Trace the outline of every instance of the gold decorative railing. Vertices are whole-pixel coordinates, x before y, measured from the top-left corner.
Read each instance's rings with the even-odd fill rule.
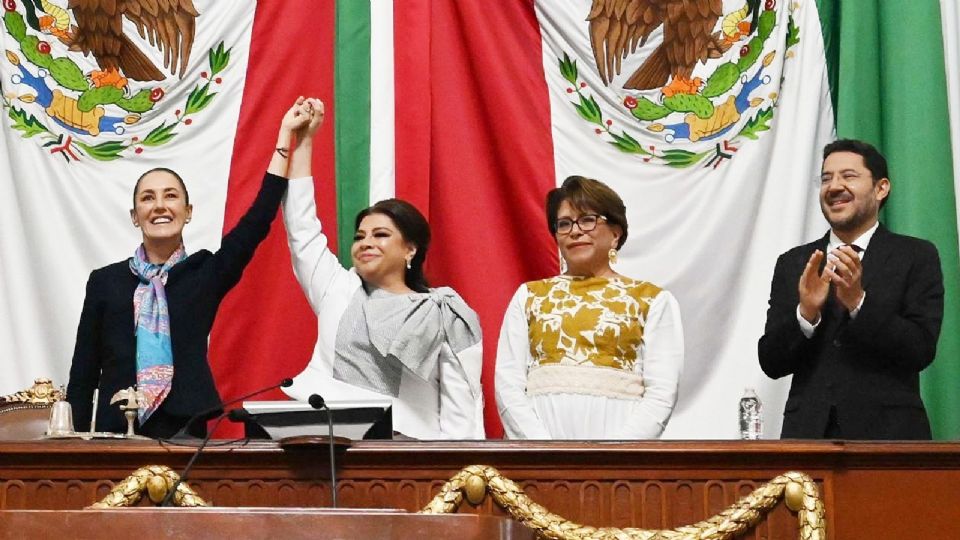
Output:
[[[185,483],[178,483],[179,475],[167,466],[159,465],[149,465],[138,469],[124,480],[115,486],[108,495],[90,507],[95,509],[128,507],[135,506],[142,498],[145,493],[151,502],[158,505],[163,501],[172,487],[176,485],[176,492],[172,499],[173,506],[188,507],[211,506]]]
[[[63,393],[55,387],[50,379],[46,378],[36,378],[32,387],[7,396],[0,397],[0,404],[24,403],[38,405],[50,405],[60,400],[64,399]]]
[[[427,514],[442,514],[455,512],[465,497],[472,505],[480,504],[488,492],[496,503],[522,524],[532,529],[542,538],[565,540],[727,540],[743,534],[756,525],[783,499],[790,510],[798,514],[799,536],[802,540],[824,540],[826,536],[824,507],[815,483],[806,473],[788,472],[773,479],[719,514],[701,522],[668,530],[649,530],[633,528],[598,528],[575,523],[553,513],[530,499],[516,483],[500,474],[494,467],[474,465],[465,468],[448,481],[434,498],[421,512]]]
[[[480,505],[487,494],[514,519],[535,531],[538,537],[557,540],[731,540],[742,535],[761,522],[782,499],[790,510],[797,514],[800,540],[826,540],[826,528],[823,504],[816,484],[808,475],[798,472],[787,472],[764,484],[720,513],[704,521],[668,530],[654,530],[631,528],[593,527],[576,523],[551,512],[528,497],[516,483],[505,477],[494,467],[473,465],[465,468],[450,479],[420,513],[425,514],[447,514],[456,512],[465,497],[470,504]],[[210,506],[194,490],[184,483],[178,483],[179,475],[167,466],[151,465],[139,469],[119,484],[105,497],[90,508],[112,508],[135,506],[145,493],[153,503],[159,504],[173,487],[177,486],[172,500],[174,505],[183,507]]]

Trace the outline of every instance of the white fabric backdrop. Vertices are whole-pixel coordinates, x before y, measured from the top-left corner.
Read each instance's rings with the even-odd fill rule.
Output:
[[[943,33],[945,66],[946,70],[953,160],[955,195],[957,199],[957,210],[958,230],[960,230],[960,34],[960,7],[957,0],[941,0],[941,18]]]
[[[606,90],[597,72],[584,21],[588,10],[580,3],[537,1],[537,14],[542,26],[545,71],[550,89],[557,181],[574,174],[597,178],[612,186],[626,201],[630,231],[617,270],[625,275],[658,283],[674,293],[681,306],[687,354],[678,403],[663,438],[737,438],[737,406],[745,387],[756,387],[765,407],[765,437],[778,437],[788,380],[771,381],[759,370],[756,343],[763,330],[771,277],[779,253],[819,236],[828,230],[817,203],[820,150],[832,138],[833,122],[819,20],[814,0],[803,0],[795,16],[801,39],[784,65],[783,48],[787,30],[786,5],[780,8],[777,24],[760,57],[775,49],[778,56],[765,72],[771,79],[751,96],[765,98],[760,108],[769,107],[771,92],[780,94],[770,132],[761,133],[758,141],[739,139],[737,156],[715,168],[698,164],[682,170],[642,161],[639,157],[619,152],[578,115],[571,102],[579,99],[565,89],[573,85],[562,77],[557,63],[566,51],[577,63],[579,74],[617,132],[624,127],[644,145],[671,148],[661,134],[645,132],[623,106],[622,84],[663,39],[658,30],[646,45],[625,60],[620,74]],[[680,146],[700,151],[731,139],[736,130],[716,141]],[[717,65],[698,66],[693,75],[706,78]],[[743,1],[726,1],[724,14],[742,7]],[[742,41],[725,54],[726,59],[738,59]],[[760,59],[745,75],[752,76],[761,64]],[[658,91],[645,94],[657,102]],[[751,108],[743,116],[756,114]]]
[[[211,92],[219,92],[207,108],[192,116],[190,125],[181,124],[175,131],[179,134],[164,146],[146,147],[140,155],[128,150],[122,159],[101,162],[85,156],[70,163],[41,145],[40,135],[26,140],[13,130],[5,108],[0,127],[0,357],[0,396],[23,389],[38,375],[51,376],[56,384],[66,384],[87,277],[91,270],[130,257],[140,241],[139,230],[133,227],[129,217],[134,183],[141,173],[156,166],[170,166],[185,178],[195,216],[185,230],[185,244],[188,252],[219,247],[229,170],[246,69],[255,2],[215,2],[211,0],[195,0],[198,11],[197,33],[188,68],[181,82],[174,75],[158,84],[166,88],[165,98],[122,136],[106,135],[78,137],[93,144],[136,136],[142,138],[162,122],[172,123],[196,84],[206,84],[200,72],[210,72],[207,53],[222,40],[232,52],[220,84],[211,83]],[[13,83],[18,70],[6,59],[0,57],[0,80],[5,95],[16,96],[33,92],[27,85]],[[28,111],[58,132],[68,132],[51,122],[40,105],[13,101],[13,106]],[[125,32],[161,67],[162,55],[138,36],[134,27],[126,23]],[[23,58],[19,44],[0,27],[0,49],[13,51]],[[70,55],[85,72],[97,68],[93,58],[74,53]],[[47,35],[55,56],[67,55],[66,46]],[[132,93],[148,85],[130,81]],[[126,114],[118,109],[108,109],[108,114]]]

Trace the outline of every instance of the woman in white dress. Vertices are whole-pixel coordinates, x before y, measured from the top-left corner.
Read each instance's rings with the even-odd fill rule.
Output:
[[[546,196],[547,225],[557,241],[565,270],[561,275],[521,285],[507,308],[498,345],[495,381],[499,412],[507,437],[517,439],[657,439],[666,425],[676,402],[678,383],[683,363],[683,337],[678,304],[669,292],[654,284],[620,275],[610,267],[627,238],[625,207],[619,196],[602,182],[573,175]]]
[[[431,234],[425,218],[409,202],[393,199],[379,202],[358,214],[351,254],[353,268],[347,271],[330,250],[317,215],[310,169],[312,138],[321,121],[306,126],[291,153],[291,180],[282,207],[295,274],[318,320],[318,338],[310,364],[285,391],[296,399],[305,400],[316,392],[328,401],[390,398],[393,402],[393,430],[415,439],[468,439],[484,437],[480,375],[482,364],[482,346],[478,315],[450,288],[429,288],[422,271]],[[312,98],[304,103],[322,119],[323,103]]]

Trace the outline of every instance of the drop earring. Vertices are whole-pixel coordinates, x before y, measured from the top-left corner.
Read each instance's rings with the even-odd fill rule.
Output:
[[[612,264],[616,264],[618,261],[618,252],[615,248],[611,248],[608,252],[609,263],[612,265]]]

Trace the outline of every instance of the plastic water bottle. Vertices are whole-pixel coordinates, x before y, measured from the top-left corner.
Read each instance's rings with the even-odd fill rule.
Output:
[[[739,420],[740,436],[742,440],[757,440],[761,438],[762,432],[762,405],[754,389],[752,388],[746,388],[744,394],[739,403]]]

